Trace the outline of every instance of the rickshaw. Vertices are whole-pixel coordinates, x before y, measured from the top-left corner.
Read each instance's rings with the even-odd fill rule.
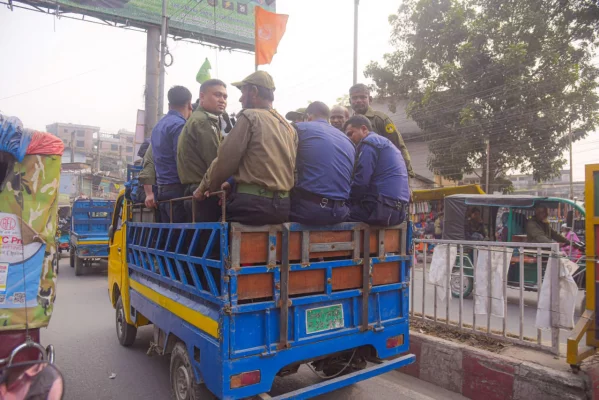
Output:
[[[554,212],[558,209],[564,209],[564,215],[567,226],[575,228],[584,223],[585,209],[573,201],[561,198],[520,195],[480,195],[460,194],[446,197],[444,205],[445,220],[442,239],[449,240],[467,241],[466,237],[465,226],[470,211],[476,207],[481,211],[488,235],[484,240],[489,241],[526,242],[526,224],[528,219],[533,216],[535,206],[541,204]],[[452,273],[450,284],[452,296],[459,297],[461,292],[464,298],[471,297],[474,287],[474,267],[475,263],[473,247],[464,246],[463,271],[463,287],[460,283],[460,255],[458,254]],[[524,256],[524,291],[537,291],[539,287],[536,255],[525,251]],[[508,271],[507,282],[508,287],[519,288],[521,284],[519,270],[519,254],[516,248],[512,257]],[[580,289],[584,290],[586,285],[585,278],[586,267],[584,257],[576,261],[580,268],[572,275]],[[494,237],[498,228],[507,229],[507,234],[504,234],[503,239]],[[546,257],[543,257],[543,272],[546,264]]]
[[[53,366],[54,352],[52,345],[43,348],[40,343],[40,328],[47,327],[53,312],[56,293],[57,270],[56,241],[58,194],[62,154],[65,147],[60,139],[50,134],[24,129],[19,119],[0,115],[0,398],[28,398],[34,392],[49,399],[61,398],[63,390],[63,381],[59,371]]]

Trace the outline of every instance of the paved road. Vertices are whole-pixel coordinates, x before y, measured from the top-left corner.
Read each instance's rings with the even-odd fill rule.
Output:
[[[427,279],[426,288],[423,288],[423,274],[422,263],[414,269],[414,282],[410,290],[414,290],[414,301],[411,305],[415,313],[422,313],[423,290],[425,294],[424,298],[426,315],[431,317],[434,315],[435,305],[434,285],[430,284]],[[528,292],[524,291],[523,333],[525,337],[537,339],[537,331],[535,324],[537,309],[537,292]],[[507,292],[508,300],[506,326],[506,332],[516,335],[520,334],[520,290],[508,288]],[[462,317],[465,324],[473,325],[473,313],[474,301],[470,298],[464,300],[464,305]],[[450,321],[459,321],[459,299],[453,297],[450,302]],[[491,330],[503,331],[503,319],[491,315]],[[445,320],[446,314],[446,303],[437,300],[437,317]],[[476,315],[476,327],[487,327],[487,315]],[[542,330],[542,341],[550,345],[551,337],[551,331]],[[560,334],[560,343],[566,343],[570,331],[562,330]],[[584,292],[579,290],[576,305],[582,304]],[[575,321],[580,310],[577,306]]]
[[[42,331],[42,342],[55,345],[57,354],[57,364],[65,376],[66,384],[65,400],[102,400],[169,399],[169,359],[165,357],[148,357],[146,353],[152,334],[150,326],[140,329],[135,343],[130,349],[119,346],[115,333],[114,312],[108,300],[105,269],[94,270],[81,277],[75,277],[73,270],[68,265],[68,259],[62,259],[60,265],[58,292],[55,310],[49,329]],[[456,400],[464,397],[395,371],[318,398],[322,400],[411,399],[418,400],[441,399]],[[280,394],[320,381],[304,366],[298,374],[276,380],[271,394]],[[108,379],[112,373],[116,374],[116,379]]]

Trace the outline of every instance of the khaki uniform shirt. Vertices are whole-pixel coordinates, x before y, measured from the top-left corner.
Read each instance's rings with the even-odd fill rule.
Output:
[[[220,129],[219,117],[209,112],[199,106],[192,114],[186,123],[178,139],[177,152],[177,169],[180,180],[182,184],[200,184],[210,165],[217,155],[218,148],[223,139]]]
[[[540,222],[533,217],[532,219],[528,220],[526,226],[527,242],[532,243],[552,243],[552,240],[562,243],[570,243],[567,239],[551,228],[550,224],[547,222]]]
[[[400,151],[404,159],[409,177],[415,177],[415,174],[412,168],[410,155],[401,135],[397,130],[395,126],[389,117],[385,113],[373,110],[370,106],[364,115],[371,122],[374,132],[390,140]]]
[[[224,140],[218,150],[218,155],[211,165],[200,185],[200,191],[218,191],[223,183],[232,175],[236,183],[255,184],[272,191],[290,191],[294,185],[294,175],[298,140],[296,132],[286,120],[273,109],[246,109],[239,113],[236,124]]]
[[[156,173],[154,164],[152,146],[150,145],[147,150],[143,158],[143,168],[138,177],[140,184],[145,185],[156,185]]]

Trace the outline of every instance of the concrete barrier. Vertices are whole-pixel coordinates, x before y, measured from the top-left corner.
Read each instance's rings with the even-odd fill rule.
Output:
[[[410,331],[410,352],[416,355],[416,363],[400,370],[405,373],[475,400],[576,400],[593,398],[592,373],[582,371],[576,375],[568,371],[560,371],[537,364],[494,353],[412,331]]]

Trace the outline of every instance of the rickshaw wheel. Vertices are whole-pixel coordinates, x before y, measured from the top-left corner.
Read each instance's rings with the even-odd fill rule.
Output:
[[[473,277],[463,276],[463,282],[464,286],[460,289],[460,279],[459,268],[454,268],[452,271],[452,275],[450,281],[450,286],[452,297],[456,298],[460,298],[460,292],[464,293],[463,294],[463,298],[469,298],[472,294],[474,284]]]

